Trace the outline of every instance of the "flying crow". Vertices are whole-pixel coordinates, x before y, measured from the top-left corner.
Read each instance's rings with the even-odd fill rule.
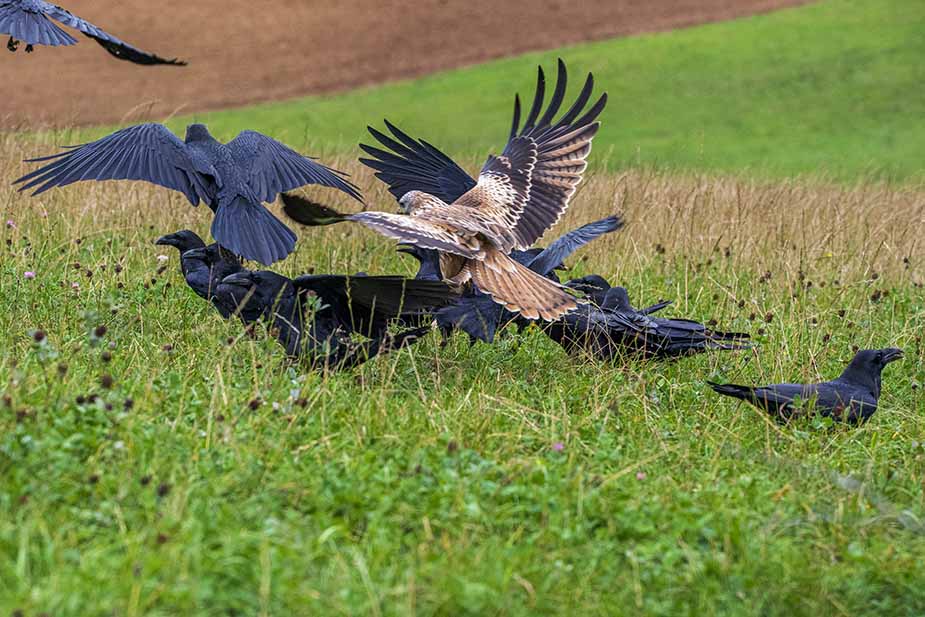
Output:
[[[245,321],[264,320],[291,357],[304,357],[336,367],[353,366],[386,349],[403,346],[426,333],[430,328],[413,328],[393,337],[386,331],[391,322],[416,315],[446,301],[447,286],[439,282],[415,281],[393,276],[370,276],[308,275],[293,280],[269,271],[243,271],[225,278],[219,286],[219,298],[232,297],[239,305],[235,309]],[[355,332],[371,340],[358,348],[350,339]]]
[[[76,44],[77,40],[55,24],[52,20],[77,30],[98,43],[109,53],[119,59],[143,65],[168,65],[183,66],[187,63],[176,59],[165,59],[158,56],[138,49],[60,7],[43,0],[0,0],[0,34],[9,34],[7,49],[14,53],[22,41],[26,43],[25,51],[31,54],[34,45],[67,46]]]
[[[779,384],[757,387],[707,382],[712,389],[721,394],[743,400],[768,413],[778,422],[785,422],[800,414],[796,401],[808,403],[821,415],[835,420],[858,424],[867,421],[877,409],[881,388],[881,372],[886,365],[903,357],[903,351],[894,347],[877,350],[862,350],[857,352],[847,367],[837,379],[815,384]]]
[[[22,184],[20,191],[36,187],[32,195],[38,195],[54,187],[65,186],[81,180],[103,180],[120,179],[143,180],[183,193],[193,206],[203,200],[215,214],[210,232],[220,246],[241,257],[268,265],[285,257],[295,248],[296,235],[264,207],[261,202],[273,202],[278,193],[308,184],[317,184],[338,189],[360,200],[360,193],[342,174],[296,152],[274,139],[253,131],[244,131],[226,145],[215,140],[203,124],[188,125],[184,142],[162,125],[149,123],[120,130],[95,142],[69,148],[64,152],[27,161],[32,162],[52,161],[13,182]]]

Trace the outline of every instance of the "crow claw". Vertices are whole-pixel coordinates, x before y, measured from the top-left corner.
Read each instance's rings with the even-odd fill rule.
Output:
[[[17,50],[19,43],[19,41],[10,36],[6,46],[9,51],[12,52],[18,51]]]
[[[34,50],[33,45],[31,44],[27,44],[24,50],[27,53],[32,53]]]

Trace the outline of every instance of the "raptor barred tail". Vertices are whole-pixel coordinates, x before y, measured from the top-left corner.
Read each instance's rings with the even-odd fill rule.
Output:
[[[500,251],[493,248],[486,251],[485,260],[472,259],[469,263],[472,279],[481,291],[491,296],[494,301],[511,311],[519,314],[528,319],[554,321],[578,307],[579,300],[569,294],[558,284],[540,275],[515,261]]]
[[[266,266],[284,258],[295,249],[296,235],[260,203],[238,196],[229,203],[220,205],[217,209],[211,228],[212,235],[218,244],[242,258],[256,261]]]

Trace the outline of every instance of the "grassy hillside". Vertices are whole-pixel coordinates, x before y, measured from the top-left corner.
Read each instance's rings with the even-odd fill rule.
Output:
[[[434,338],[345,374],[319,375],[286,364],[275,341],[251,340],[183,285],[175,253],[150,244],[158,235],[184,227],[207,231],[209,214],[160,189],[121,183],[79,185],[33,200],[14,196],[3,211],[4,256],[0,272],[0,520],[0,614],[50,615],[702,615],[917,615],[925,613],[925,458],[921,387],[925,380],[922,245],[917,239],[925,207],[923,193],[870,186],[841,190],[789,182],[776,185],[634,172],[593,177],[557,232],[622,208],[630,225],[573,258],[574,275],[595,271],[626,284],[638,303],[675,298],[670,314],[717,320],[722,328],[752,331],[761,349],[657,363],[628,360],[603,365],[566,354],[536,330],[472,348],[461,335],[441,349]],[[880,411],[860,430],[808,419],[780,428],[751,408],[712,395],[704,379],[767,382],[832,376],[840,371],[855,346],[902,346],[908,358],[887,368]],[[390,243],[364,229],[344,227],[302,233],[297,253],[277,268],[284,272],[412,272]],[[0,180],[19,174],[23,143],[7,141],[0,150]],[[366,185],[372,181],[358,166],[340,161]]]
[[[309,142],[315,150],[352,152],[366,125],[386,117],[455,154],[479,156],[502,147],[509,123],[514,90],[530,97],[537,62],[553,71],[556,56],[566,59],[573,72],[573,86],[590,69],[611,97],[593,161],[618,169],[631,164],[782,175],[821,173],[844,179],[873,175],[897,179],[920,175],[925,159],[925,36],[925,3],[906,0],[830,0],[800,8],[675,32],[594,43],[520,57],[335,96],[316,97],[197,116],[228,137],[246,126],[266,131],[296,144]],[[190,118],[181,118],[172,123],[180,129]]]

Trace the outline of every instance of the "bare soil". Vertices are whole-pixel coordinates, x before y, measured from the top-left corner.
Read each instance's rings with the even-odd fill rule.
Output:
[[[92,40],[80,36],[78,45],[68,48],[39,47],[33,54],[0,52],[0,74],[4,103],[0,110],[0,126],[72,125],[137,120],[334,91],[413,76],[508,55],[615,36],[667,30],[803,4],[808,0],[417,0],[277,0],[270,2],[263,0],[62,0],[69,10],[142,49],[164,56],[188,59],[189,67],[142,67],[113,59]]]

